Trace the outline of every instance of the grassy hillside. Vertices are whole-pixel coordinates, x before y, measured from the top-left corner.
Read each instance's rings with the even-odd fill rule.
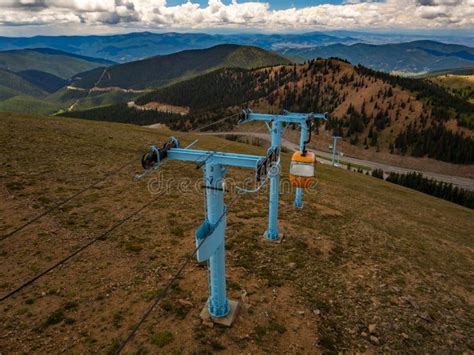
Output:
[[[85,110],[109,105],[113,105],[132,101],[137,98],[141,94],[118,91],[102,92],[98,91],[92,92],[71,90],[64,88],[56,92],[46,98],[46,101],[54,104],[62,110],[66,111],[73,105],[73,110]]]
[[[225,67],[231,67],[250,68],[289,63],[287,59],[259,48],[233,45],[220,45],[211,48],[196,50],[189,50],[163,56],[157,56],[138,61],[112,66],[103,70],[98,69],[78,75],[81,79],[75,82],[74,86],[81,88],[102,87],[118,87],[128,89],[137,89],[156,88],[220,68]]]
[[[4,93],[0,93],[0,100],[11,97],[17,95],[27,95],[37,97],[43,97],[47,95],[47,93],[39,87],[35,85],[28,81],[18,74],[5,70],[0,69],[0,90]]]
[[[22,50],[13,50],[0,52],[0,69],[8,70],[14,72],[19,72],[27,70],[35,70],[40,71],[54,75],[63,79],[68,79],[78,73],[83,72],[101,66],[110,64],[110,62],[94,58],[85,57],[50,49],[24,49]]]
[[[95,92],[80,100],[74,109],[77,110],[81,110],[117,104],[132,101],[137,98],[141,94],[127,93],[116,91],[110,92]]]
[[[4,100],[10,98],[19,94],[18,92],[9,88],[7,88],[0,86],[0,100]],[[1,72],[0,75],[1,77]]]
[[[430,80],[439,85],[445,88],[453,94],[471,102],[474,103],[474,74],[445,74],[441,75],[435,76],[430,77]]]
[[[57,105],[48,102],[42,99],[39,99],[29,96],[18,95],[13,97],[0,101],[0,112],[12,112],[25,113],[32,114],[45,115],[51,114],[57,111]]]
[[[280,225],[286,236],[282,244],[267,243],[261,237],[267,218],[267,192],[244,195],[229,209],[226,238],[226,259],[229,296],[241,302],[242,310],[233,328],[207,327],[199,321],[199,314],[208,294],[206,266],[192,262],[166,298],[142,326],[127,351],[174,353],[225,351],[231,353],[396,352],[468,352],[473,350],[472,335],[474,317],[472,304],[474,211],[370,177],[324,166],[317,166],[317,191],[304,193],[304,210],[293,209],[293,193],[282,192],[280,209]],[[149,200],[148,183],[153,176],[165,181],[175,177],[170,189],[150,208],[114,231],[110,237],[96,244],[1,305],[2,319],[0,326],[0,346],[5,352],[57,352],[105,353],[115,349],[194,247],[193,233],[203,219],[202,190],[178,193],[177,186],[189,178],[193,185],[203,175],[192,163],[169,162],[160,168],[163,175],[156,174],[143,181],[132,181],[131,176],[140,170],[140,154],[150,143],[158,143],[171,134],[177,135],[185,144],[195,140],[195,136],[126,125],[59,118],[43,118],[0,114],[0,194],[0,233],[3,234],[135,157],[136,161],[116,176],[84,194],[17,235],[0,243],[0,291],[2,295],[76,249]],[[196,147],[254,154],[263,154],[266,149],[218,139],[201,137]],[[231,168],[227,175],[241,181],[252,173]],[[290,155],[284,153],[282,161],[286,177]]]
[[[360,43],[351,45],[337,44],[322,47],[295,49],[288,50],[285,54],[296,56],[300,56],[307,59],[337,57],[347,60],[355,64],[360,64],[373,69],[388,72],[401,72],[407,74],[414,74],[439,70],[465,67],[474,64],[474,48],[459,45],[447,44],[431,41],[416,41],[414,42],[378,45],[373,45]]]

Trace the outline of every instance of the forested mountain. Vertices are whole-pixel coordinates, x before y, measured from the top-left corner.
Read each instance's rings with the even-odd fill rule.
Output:
[[[278,55],[256,47],[232,45],[220,45],[211,48],[195,50],[189,50],[163,56],[157,56],[138,61],[131,62],[93,70],[77,75],[73,85],[78,88],[89,89],[93,87],[99,87],[103,88],[116,87],[127,89],[139,89],[156,88],[220,68],[227,67],[252,68],[289,63],[289,60]]]
[[[66,87],[70,82],[71,77],[81,72],[113,63],[106,60],[87,57],[46,48],[35,49],[15,50],[0,52],[0,111],[13,111],[17,112],[49,114],[57,111],[61,103],[49,100],[49,96],[59,90]]]
[[[24,79],[34,85],[49,93],[55,92],[69,83],[69,81],[65,79],[56,76],[52,74],[47,73],[43,71],[33,70],[25,70],[17,73],[17,74]]]
[[[289,63],[287,59],[273,53],[254,47],[231,45],[222,45],[206,49],[185,51],[165,56],[156,56],[144,60],[108,67],[102,66],[110,62],[48,49],[20,50],[0,52],[0,68],[5,67],[0,74],[2,79],[0,83],[0,110],[34,113],[34,108],[39,107],[38,113],[52,113],[64,110],[78,110],[126,102],[134,99],[149,87],[155,88],[223,67],[233,67],[250,68]],[[21,100],[11,100],[14,96],[21,96]],[[43,100],[45,104],[39,105],[37,99]],[[2,104],[2,100],[10,100],[9,103]]]
[[[14,96],[21,95],[27,95],[35,97],[41,97],[47,94],[44,90],[30,82],[30,81],[20,75],[16,73],[5,70],[0,69],[0,101],[7,99]]]
[[[421,73],[441,70],[446,69],[461,68],[474,64],[474,48],[460,45],[448,44],[432,41],[413,41],[415,42],[375,45],[360,43],[351,45],[337,44],[312,48],[289,49],[285,54],[307,59],[337,57],[345,59],[354,64],[360,64],[373,69],[388,72]]]
[[[33,70],[40,71],[54,75],[63,79],[69,79],[78,73],[102,66],[112,64],[112,62],[100,59],[81,56],[56,50],[45,48],[39,48],[37,49],[11,50],[0,52],[0,69],[8,70],[12,72],[19,72],[27,70]]]
[[[223,69],[152,92],[136,100],[136,104],[140,106],[165,104],[187,108],[190,114],[165,118],[162,112],[156,112],[157,116],[153,118],[152,111],[134,110],[124,105],[120,108],[114,107],[114,116],[122,116],[121,120],[144,122],[143,115],[147,115],[146,123],[165,122],[173,128],[185,130],[196,128],[239,110],[240,106],[247,105],[253,109],[268,112],[279,112],[283,109],[300,112],[329,112],[331,118],[325,127],[361,148],[418,156],[426,156],[454,163],[467,164],[474,162],[474,143],[473,139],[474,105],[450,94],[442,88],[426,80],[396,77],[360,66],[354,66],[344,61],[332,59],[328,60],[313,60],[301,65],[289,65],[251,70],[235,69]],[[106,116],[108,108],[104,108],[100,111],[71,113],[72,116],[95,119]],[[226,126],[221,124],[221,129],[228,129],[229,121]],[[122,109],[123,115],[117,113]]]

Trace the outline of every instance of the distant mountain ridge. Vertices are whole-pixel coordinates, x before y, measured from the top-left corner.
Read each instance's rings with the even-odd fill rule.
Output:
[[[115,62],[106,59],[87,56],[77,54],[51,48],[43,47],[45,48],[31,48],[3,51],[7,53],[9,52],[12,53],[18,51],[31,51],[48,55],[60,55],[58,56],[64,55],[82,60],[89,62],[101,64],[107,64],[105,65],[115,64]]]
[[[88,72],[78,74],[72,86],[83,89],[91,89],[91,87],[133,89],[141,89],[156,88],[214,70],[225,67],[242,68],[246,69],[290,63],[289,60],[275,53],[272,53],[257,47],[226,44],[204,49],[187,50],[172,54],[152,57],[138,61],[115,65],[105,68],[94,69]]]
[[[285,54],[306,59],[338,57],[349,61],[354,64],[360,64],[376,70],[388,72],[399,72],[409,74],[415,74],[441,70],[466,67],[474,64],[474,48],[453,44],[446,44],[438,42],[425,40],[405,43],[376,45],[358,43],[350,45],[338,44],[314,48],[292,49],[285,51]]]
[[[101,59],[82,56],[48,48],[36,48],[32,49],[11,50],[0,52],[0,69],[7,70],[13,72],[19,72],[27,70],[33,70],[40,71],[54,75],[63,79],[68,79],[80,72],[86,71],[101,66],[113,64],[111,61]]]
[[[121,63],[138,60],[157,55],[164,55],[190,49],[199,49],[206,48],[221,44],[233,44],[257,46],[264,49],[283,52],[288,49],[301,48],[312,48],[334,44],[344,44],[348,45],[358,43],[374,44],[401,43],[428,39],[444,43],[455,43],[474,47],[474,38],[465,36],[456,36],[447,34],[443,36],[416,34],[363,32],[357,31],[325,31],[322,32],[263,34],[253,33],[228,34],[186,33],[169,32],[165,33],[137,32],[124,34],[110,35],[74,36],[45,36],[23,37],[0,37],[0,50],[46,47],[86,56],[106,59]]]
[[[165,55],[191,49],[201,49],[223,44],[232,44],[257,46],[269,50],[277,50],[283,48],[293,48],[340,43],[355,43],[356,40],[346,36],[334,36],[319,32],[314,32],[299,34],[233,34],[179,33],[174,32],[164,33],[138,32],[125,34],[98,36],[58,36],[12,37],[0,37],[0,50],[39,47],[53,48],[72,53],[94,57],[99,57],[122,63],[138,60],[157,55]]]

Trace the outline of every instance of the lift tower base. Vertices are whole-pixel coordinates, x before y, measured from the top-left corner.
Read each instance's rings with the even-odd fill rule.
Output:
[[[213,323],[227,327],[231,327],[237,317],[240,310],[240,305],[238,301],[233,299],[228,299],[229,306],[230,310],[226,316],[222,317],[212,317],[209,313],[207,304],[204,306],[200,314],[200,318],[204,321],[212,321]]]

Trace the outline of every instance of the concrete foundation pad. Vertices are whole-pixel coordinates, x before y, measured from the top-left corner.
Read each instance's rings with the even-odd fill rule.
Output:
[[[200,314],[200,318],[204,321],[212,321],[213,323],[228,327],[231,327],[236,318],[238,314],[240,309],[240,303],[236,300],[229,299],[230,312],[227,316],[223,317],[215,318],[217,317],[211,317],[208,311],[208,307],[207,302]]]
[[[283,233],[280,234],[278,239],[276,240],[272,240],[267,238],[267,236],[266,231],[263,235],[263,237],[265,241],[272,242],[277,244],[281,244],[285,238],[285,234]]]

